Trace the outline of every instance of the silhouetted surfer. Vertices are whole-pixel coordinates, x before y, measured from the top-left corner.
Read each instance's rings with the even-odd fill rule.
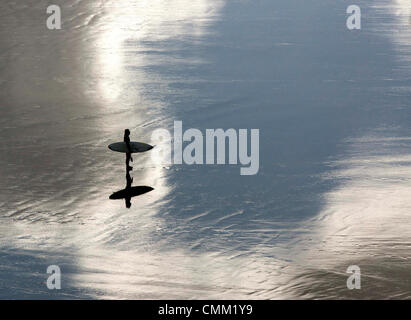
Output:
[[[127,171],[132,170],[132,167],[129,165],[130,159],[133,163],[133,160],[131,154],[131,148],[129,134],[130,136],[130,131],[129,129],[125,129],[124,137],[124,141],[126,144],[126,145],[128,152],[126,152],[126,161]]]
[[[133,178],[129,175],[132,168],[129,164],[130,160],[133,161],[131,154],[133,150],[136,152],[142,152],[147,151],[153,148],[152,146],[143,143],[133,142],[133,148],[130,140],[130,130],[125,128],[124,137],[124,143],[114,143],[109,145],[109,149],[114,151],[126,153],[126,187],[123,189],[113,193],[108,198],[112,200],[120,199],[124,199],[126,208],[130,208],[132,204],[131,203],[131,198],[155,190],[151,187],[147,186],[132,186]],[[127,147],[124,149],[124,145]]]

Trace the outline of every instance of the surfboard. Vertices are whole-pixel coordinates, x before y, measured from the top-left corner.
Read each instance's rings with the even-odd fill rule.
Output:
[[[147,186],[134,186],[134,187],[123,189],[114,193],[108,198],[113,200],[120,199],[129,198],[143,194],[151,191],[155,189],[154,188]]]
[[[130,142],[131,152],[132,153],[136,153],[145,152],[150,150],[154,147],[150,145],[145,143],[139,142]],[[128,152],[127,151],[127,147],[125,142],[117,142],[109,145],[108,148],[113,151],[124,153]]]

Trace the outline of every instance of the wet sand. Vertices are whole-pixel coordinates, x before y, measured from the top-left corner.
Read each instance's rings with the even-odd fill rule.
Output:
[[[2,139],[0,165],[0,298],[27,299],[108,298],[119,299],[347,299],[410,299],[411,208],[410,43],[409,4],[405,1],[357,2],[366,14],[361,31],[348,31],[345,26],[347,1],[336,4],[320,0],[304,2],[294,1],[131,1],[53,1],[62,8],[62,30],[46,29],[47,1],[2,1],[0,29],[0,135]],[[132,140],[150,142],[151,133],[158,128],[172,129],[173,121],[182,120],[184,128],[260,128],[260,170],[256,176],[239,176],[239,166],[189,165],[160,166],[153,163],[149,153],[134,156],[133,169],[134,185],[150,186],[155,190],[132,199],[132,208],[126,209],[123,202],[109,200],[110,194],[125,187],[124,156],[110,151],[106,145],[122,140],[124,128],[130,128]],[[47,290],[47,265],[59,264],[62,271],[62,290]],[[347,269],[351,265],[361,266],[362,290],[347,290]]]

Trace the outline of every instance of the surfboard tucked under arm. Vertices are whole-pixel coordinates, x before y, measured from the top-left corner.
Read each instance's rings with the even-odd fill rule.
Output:
[[[136,196],[141,195],[148,192],[155,190],[151,187],[147,186],[135,186],[118,191],[111,194],[109,198],[113,200],[118,199],[130,198]]]
[[[132,153],[136,153],[145,152],[150,150],[154,147],[150,145],[145,143],[137,142],[130,142],[131,152]],[[117,142],[109,145],[108,148],[113,151],[124,153],[128,153],[127,147],[125,142]]]

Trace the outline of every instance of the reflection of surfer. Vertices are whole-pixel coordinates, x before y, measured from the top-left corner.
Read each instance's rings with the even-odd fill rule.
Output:
[[[131,188],[133,180],[133,179],[130,175],[130,169],[129,171],[127,167],[126,174],[126,185],[125,192],[126,190],[125,202],[126,208],[130,208],[131,206]]]
[[[127,190],[129,187],[130,189],[133,181],[133,179],[130,175],[129,170],[127,170],[126,177],[126,186]]]
[[[124,137],[124,141],[126,145],[127,150],[126,155],[126,161],[127,171],[132,170],[132,167],[129,165],[130,159],[133,163],[133,160],[131,154],[131,148],[129,134],[130,136],[130,131],[129,129],[125,129]]]

